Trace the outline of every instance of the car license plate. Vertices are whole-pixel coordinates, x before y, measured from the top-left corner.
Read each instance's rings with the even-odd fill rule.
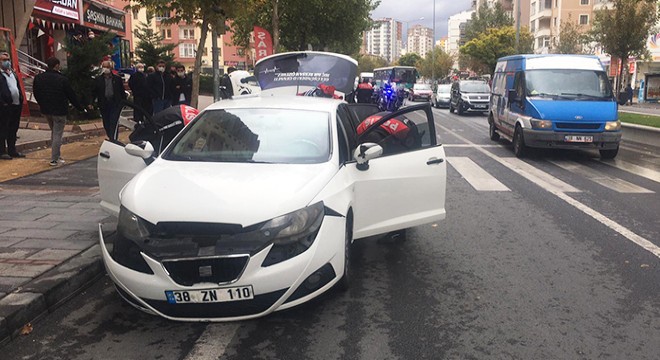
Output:
[[[173,291],[169,290],[165,292],[168,303],[172,304],[189,303],[212,303],[249,300],[254,298],[252,286],[242,286],[240,287],[222,288],[184,291]]]
[[[475,108],[486,108],[486,105],[475,105]]]
[[[593,142],[593,136],[580,136],[572,135],[568,135],[564,137],[564,141],[567,142],[579,142],[586,143]]]

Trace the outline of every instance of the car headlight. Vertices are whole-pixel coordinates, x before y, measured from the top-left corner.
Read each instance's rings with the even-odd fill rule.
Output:
[[[618,119],[617,121],[612,121],[606,122],[605,127],[605,131],[619,131],[621,128],[621,123]]]
[[[468,96],[466,95],[461,95],[461,99],[466,100],[464,101],[468,101],[470,100]]]
[[[153,274],[152,270],[145,261],[141,254],[141,245],[148,240],[154,225],[141,218],[122,206],[119,213],[117,228],[117,235],[113,246],[112,255],[113,259],[118,263],[133,270],[149,274]]]
[[[265,223],[260,230],[264,235],[272,237],[273,246],[268,255],[262,264],[263,267],[272,265],[294,257],[307,250],[313,243],[320,228],[324,215],[324,206],[322,201],[304,208],[293,212],[273,219]]]
[[[552,129],[552,122],[548,120],[531,119],[530,122],[533,129],[537,129],[546,130]]]

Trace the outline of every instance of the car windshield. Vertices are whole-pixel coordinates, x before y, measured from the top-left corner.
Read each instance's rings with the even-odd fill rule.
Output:
[[[447,84],[443,85],[439,85],[437,89],[437,93],[449,93],[451,89],[451,85]]]
[[[184,129],[184,133],[174,141],[174,143],[163,156],[164,159],[179,161],[234,162],[251,163],[285,163],[289,164],[318,163],[328,161],[330,154],[330,139],[329,116],[328,112],[286,109],[273,109],[257,108],[248,109],[209,110],[200,115],[194,122]]]
[[[490,92],[490,88],[487,83],[479,82],[466,82],[462,84],[461,83],[461,88],[462,92],[467,93],[488,93]]]
[[[431,90],[430,85],[426,84],[415,84],[414,87],[415,90]]]
[[[556,70],[530,70],[525,72],[526,86],[526,92],[527,96],[560,98],[565,98],[577,100],[600,100],[612,98],[612,91],[607,77],[603,71],[565,69],[558,69]]]

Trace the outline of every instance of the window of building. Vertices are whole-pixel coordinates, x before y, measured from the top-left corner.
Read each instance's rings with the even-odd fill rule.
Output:
[[[172,37],[172,32],[170,28],[164,28],[162,29],[161,30],[161,34],[162,38],[167,39],[171,39]]]
[[[194,28],[186,28],[182,27],[181,29],[180,27],[180,33],[179,37],[182,39],[194,39],[195,37],[195,33]]]
[[[133,19],[137,19],[139,14],[139,9],[133,8],[132,11]]]
[[[587,15],[580,15],[579,18],[579,24],[582,25],[587,25],[589,22],[589,16]]]
[[[195,44],[189,43],[181,43],[183,44],[179,44],[179,57],[182,58],[194,58],[195,56]]]
[[[550,37],[543,37],[542,40],[542,47],[550,47],[550,42],[551,44]]]
[[[581,0],[580,4],[583,5],[589,5],[589,0]]]
[[[530,10],[530,15],[534,15],[536,12],[537,3],[536,2],[532,2],[534,3],[531,3]]]
[[[552,7],[552,0],[545,0],[545,9],[551,9]]]
[[[535,20],[530,22],[530,32],[533,33],[536,31],[536,22]]]
[[[164,19],[169,19],[170,17],[170,12],[168,11],[164,11],[162,12],[156,13],[155,17],[157,21],[160,21]]]
[[[556,28],[557,24],[557,17],[554,17],[553,20],[553,26],[555,26]]]

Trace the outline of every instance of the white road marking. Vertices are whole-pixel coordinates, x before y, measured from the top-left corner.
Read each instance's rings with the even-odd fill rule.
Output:
[[[511,190],[470,159],[466,157],[447,157],[447,160],[452,167],[459,172],[462,177],[477,191],[509,191]]]
[[[240,325],[237,323],[227,323],[215,324],[208,324],[205,330],[197,340],[192,350],[185,358],[185,360],[215,360],[221,358],[225,353],[230,342],[233,338]]]
[[[469,144],[443,144],[443,147],[448,148],[470,148],[479,147],[483,148],[492,147],[500,147],[500,145],[487,145]]]
[[[582,191],[541,170],[517,158],[511,157],[501,157],[479,148],[478,150],[520,175],[543,188],[560,192],[580,192]]]
[[[653,193],[653,191],[647,189],[618,178],[611,177],[601,172],[592,169],[582,164],[570,161],[562,160],[551,160],[550,162],[568,171],[582,176],[598,184],[620,193]]]
[[[644,177],[650,180],[660,183],[660,172],[652,169],[650,169],[634,164],[618,159],[605,161],[599,160],[600,163],[626,171],[639,176]]]
[[[566,193],[553,186],[550,187],[540,186],[544,189],[590,217],[613,230],[637,245],[648,251],[660,259],[660,248],[648,240],[614,221],[609,218],[566,194]],[[508,167],[508,162],[501,162],[497,156],[482,148],[476,147],[477,150]],[[512,168],[509,169],[513,170],[534,183],[533,177],[529,178],[524,171],[519,172]],[[473,144],[472,142],[459,135],[453,134],[466,143]],[[447,130],[448,129],[436,123],[437,126]],[[545,175],[552,177],[550,174]],[[544,173],[539,170],[538,172]]]

